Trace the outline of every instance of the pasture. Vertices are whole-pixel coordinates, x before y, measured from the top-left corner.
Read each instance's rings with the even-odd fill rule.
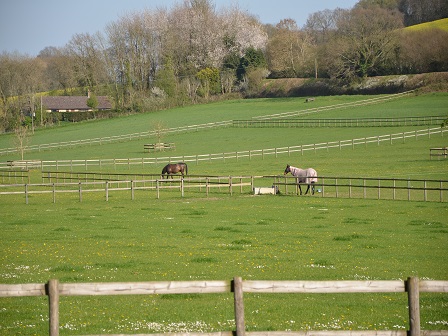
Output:
[[[49,196],[32,195],[30,204],[24,205],[23,195],[0,196],[2,236],[0,271],[2,283],[43,283],[54,277],[61,282],[103,282],[193,280],[228,280],[236,276],[256,280],[391,280],[417,276],[423,279],[448,280],[447,259],[448,210],[446,203],[287,196],[215,193],[208,197],[197,192],[182,198],[178,193],[156,199],[154,193],[141,191],[133,202],[125,192],[114,192],[106,203],[103,193],[89,193],[80,202],[76,195],[59,196],[55,204]],[[234,330],[233,303],[229,295],[165,295],[98,297],[61,297],[61,334],[143,333]],[[429,160],[429,148],[446,146],[446,138],[436,136],[349,148],[247,159],[189,163],[189,174],[232,175],[281,175],[287,163],[301,167],[314,167],[320,175],[333,176],[426,178],[447,180],[447,160]],[[246,294],[246,328],[252,331],[293,330],[403,330],[409,326],[405,294],[320,294],[316,295]],[[152,122],[163,119],[168,127],[249,117],[309,108],[300,97],[295,99],[230,101],[110,120],[36,131],[31,141],[43,143],[122,134],[148,130]],[[420,127],[277,129],[237,129],[229,128],[167,135],[165,141],[176,143],[175,156],[268,148],[340,140],[414,130]],[[402,116],[447,115],[448,95],[441,93],[408,97],[380,104],[325,112],[319,117],[344,118],[356,116]],[[4,335],[46,334],[48,313],[46,297],[32,298],[0,298],[0,333]],[[26,154],[26,158],[43,160],[167,156],[168,152],[144,154],[143,145],[148,139]],[[423,294],[422,298],[422,329],[448,329],[447,307],[448,299],[445,294]],[[164,163],[148,167],[132,166],[100,168],[113,171],[160,173]],[[366,97],[318,97],[314,103],[324,106]],[[40,171],[32,171],[32,181],[40,181]],[[0,136],[2,146],[8,147],[8,136]],[[11,155],[1,157],[4,161],[18,158]]]

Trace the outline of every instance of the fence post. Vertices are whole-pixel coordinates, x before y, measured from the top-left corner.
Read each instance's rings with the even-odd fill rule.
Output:
[[[378,179],[378,200],[382,199],[381,198],[381,181],[382,180]]]
[[[181,178],[180,185],[181,193],[181,197],[184,197],[184,178]]]
[[[409,317],[410,329],[408,335],[411,336],[420,336],[420,317],[419,294],[419,281],[418,277],[409,277],[406,282],[406,289],[408,293]]]
[[[109,189],[108,191],[109,187],[109,181],[106,181],[105,187],[106,197],[106,201],[108,201],[109,195]]]
[[[427,182],[425,179],[424,184],[424,201],[427,201]]]
[[[242,277],[234,277],[233,283],[234,299],[235,318],[236,330],[236,336],[245,336],[245,326],[244,309],[243,292]]]
[[[26,204],[28,204],[28,184],[25,184],[25,192]]]
[[[233,195],[233,191],[232,189],[233,185],[232,180],[232,176],[229,176],[229,192],[231,196]]]
[[[322,180],[322,197],[325,197],[325,181],[323,177]]]
[[[412,200],[411,199],[411,191],[410,186],[411,188],[410,184],[410,180],[408,178],[407,185],[408,197],[408,201]]]
[[[338,198],[338,180],[336,177],[335,182],[335,186],[336,194],[336,198]]]
[[[59,281],[56,279],[51,279],[48,283],[49,310],[49,336],[59,336]]]
[[[367,197],[366,192],[367,191],[366,186],[366,181],[367,180],[363,179],[363,193],[364,199]]]
[[[440,202],[443,202],[443,189],[442,191],[443,186],[443,182],[441,180],[440,182]]]
[[[349,179],[349,198],[353,197],[352,196],[352,186],[351,179]]]
[[[394,177],[393,182],[393,200],[397,199],[396,198],[396,181]]]
[[[134,182],[135,181],[131,180],[131,200],[134,200]]]

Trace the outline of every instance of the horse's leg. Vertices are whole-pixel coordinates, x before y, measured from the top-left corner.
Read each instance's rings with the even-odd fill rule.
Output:
[[[302,191],[300,183],[298,185],[300,193],[300,195],[302,195]]]
[[[310,186],[310,184],[307,184],[307,188],[305,194],[305,195],[309,192]]]
[[[315,191],[315,186],[313,181],[311,184],[312,195],[314,195]]]

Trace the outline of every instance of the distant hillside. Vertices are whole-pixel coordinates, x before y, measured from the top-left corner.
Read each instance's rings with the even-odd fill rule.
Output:
[[[437,73],[430,73],[410,75],[383,76],[379,77],[369,77],[356,84],[352,84],[347,86],[343,86],[329,79],[310,79],[296,78],[274,79],[267,79],[264,84],[262,89],[257,97],[291,97],[352,94],[377,94],[396,93],[411,90],[418,89],[425,92],[448,91],[448,72],[439,72]]]
[[[440,29],[448,32],[448,18],[444,18],[444,19],[437,20],[420,24],[415,25],[404,28],[405,31],[417,31],[433,29]]]

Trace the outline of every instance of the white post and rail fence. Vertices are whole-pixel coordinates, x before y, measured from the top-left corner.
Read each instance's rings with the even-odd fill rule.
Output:
[[[290,155],[296,153],[303,155],[307,152],[315,152],[319,150],[324,150],[350,148],[354,149],[360,146],[367,146],[370,144],[374,144],[378,145],[387,143],[392,145],[397,142],[404,143],[408,140],[417,140],[422,137],[429,138],[440,135],[442,137],[448,132],[448,128],[435,127],[426,129],[375,136],[310,144],[282,147],[226,152],[192,155],[156,157],[125,158],[74,160],[15,160],[4,162],[0,162],[0,169],[11,168],[36,169],[46,170],[59,169],[78,169],[81,167],[87,170],[93,167],[99,168],[108,167],[112,167],[115,169],[125,167],[129,169],[133,166],[139,165],[143,167],[148,165],[177,162],[193,162],[198,163],[203,161],[208,162],[217,160],[242,159],[263,158],[266,156]],[[17,153],[11,150],[8,154]],[[0,149],[0,154],[6,150]],[[439,157],[446,158],[446,154]]]
[[[0,284],[0,297],[48,296],[49,304],[49,336],[59,336],[60,321],[59,306],[61,296],[135,295],[180,294],[198,294],[229,293],[233,292],[235,324],[235,331],[224,331],[206,334],[216,334],[216,336],[277,336],[286,335],[290,336],[325,335],[336,336],[340,335],[361,336],[421,336],[419,335],[434,336],[448,335],[448,330],[421,330],[420,315],[420,293],[448,293],[448,281],[428,280],[420,280],[415,277],[411,277],[404,281],[400,280],[370,281],[298,281],[244,280],[239,276],[230,281],[179,281],[145,282],[101,283],[61,283],[56,279],[49,280],[47,284]],[[246,331],[244,308],[244,293],[287,293],[292,294],[307,293],[401,293],[407,293],[407,304],[409,316],[409,330],[367,330],[307,331],[260,331],[254,332]],[[188,333],[187,335],[204,335],[201,333]]]

